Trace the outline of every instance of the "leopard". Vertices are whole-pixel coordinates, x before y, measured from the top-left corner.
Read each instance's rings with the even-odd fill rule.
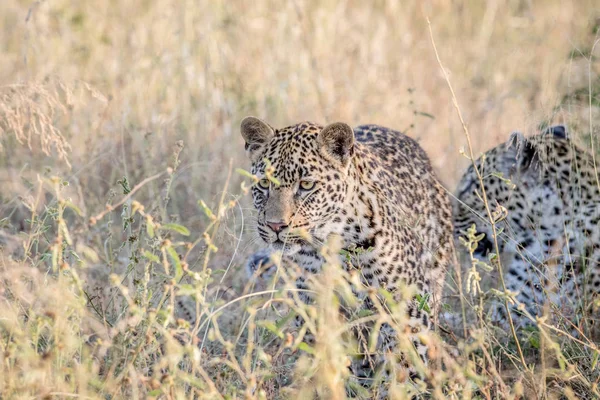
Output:
[[[269,254],[281,254],[282,266],[297,265],[301,271],[295,283],[303,302],[311,303],[310,282],[318,278],[325,262],[321,247],[333,237],[341,243],[340,262],[347,270],[358,271],[365,287],[376,289],[381,288],[398,297],[409,286],[419,295],[407,304],[406,311],[411,329],[407,331],[419,356],[427,363],[427,345],[416,339],[416,333],[430,331],[439,310],[446,271],[455,259],[452,219],[452,209],[449,193],[437,178],[427,154],[415,140],[400,132],[378,125],[363,125],[353,128],[342,122],[334,122],[324,126],[313,122],[303,122],[277,129],[257,117],[247,117],[241,121],[241,134],[245,142],[245,150],[251,162],[251,172],[256,178],[251,190],[253,204],[256,211],[256,232],[266,247],[251,257],[246,266],[251,274],[268,267]],[[405,332],[395,332],[384,323],[377,342],[377,357],[367,363],[362,360],[352,361],[351,372],[364,386],[369,386],[375,371],[394,365],[388,354],[394,354],[396,344],[394,337]],[[418,304],[417,298],[430,299],[427,309]],[[403,365],[412,374],[413,370],[405,361]],[[349,260],[347,251],[356,255]]]
[[[522,132],[513,132],[507,141],[485,152],[467,168],[458,185],[453,206],[455,237],[464,237],[472,225],[480,239],[473,253],[474,259],[482,260],[492,266],[501,264],[504,287],[499,287],[515,305],[507,307],[504,300],[496,299],[487,314],[493,322],[507,328],[511,322],[518,328],[534,327],[538,317],[545,315],[554,316],[553,322],[564,321],[567,327],[576,328],[581,321],[580,317],[600,290],[600,207],[599,178],[593,153],[575,142],[563,124],[544,128],[528,138]],[[491,222],[495,224],[496,236]]]

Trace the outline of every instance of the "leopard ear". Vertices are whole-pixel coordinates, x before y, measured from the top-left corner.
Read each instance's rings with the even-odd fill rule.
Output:
[[[268,124],[256,117],[249,116],[244,118],[241,123],[240,130],[241,128],[241,134],[246,143],[245,148],[250,159],[255,162],[264,146],[274,135],[274,129]]]
[[[344,167],[346,167],[354,153],[354,133],[351,127],[344,123],[339,122],[337,123],[333,123],[323,128],[319,134],[317,139],[320,146],[322,154],[328,159],[332,161],[340,164]]]
[[[533,143],[529,140],[520,132],[513,132],[511,135],[509,140],[506,145],[507,154],[512,164],[511,168],[522,173],[529,169],[531,167],[537,165],[539,158],[537,151]]]
[[[542,131],[542,134],[549,135],[551,135],[558,139],[564,139],[568,140],[570,139],[566,128],[564,125],[558,125],[554,126],[551,126]]]

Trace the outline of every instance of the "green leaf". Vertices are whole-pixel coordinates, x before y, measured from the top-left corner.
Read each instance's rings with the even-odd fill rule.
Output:
[[[178,285],[179,290],[177,294],[179,295],[177,296],[195,296],[198,292],[194,286],[190,284],[182,284]]]
[[[149,219],[151,218],[147,218],[146,225],[146,229],[147,233],[150,238],[154,238],[155,234],[154,229],[154,223]]]
[[[419,115],[435,120],[435,117],[431,114],[424,112],[419,111],[415,111],[416,116],[417,115]]]
[[[374,353],[376,350],[378,340],[380,336],[380,333],[381,325],[377,323],[369,335],[368,340],[368,351]]]
[[[531,335],[529,338],[529,342],[532,347],[536,349],[538,349],[540,348],[540,344],[539,337],[536,336],[538,335]]]
[[[427,312],[428,313],[431,311],[429,306],[428,303],[429,298],[429,294],[425,294],[424,297],[417,293],[416,298],[418,301],[419,305],[418,309],[421,311],[423,310]]]
[[[390,303],[391,304],[396,304],[392,294],[388,291],[383,288],[378,288],[377,291],[384,299],[385,301]]]
[[[98,263],[99,259],[98,255],[95,250],[90,247],[85,245],[82,243],[78,243],[76,246],[77,251],[83,254],[85,257],[87,259],[93,263]]]
[[[206,204],[203,200],[199,200],[198,203],[200,207],[201,207],[206,216],[210,219],[214,221],[216,218],[216,216],[214,214]]]
[[[214,275],[224,274],[228,271],[225,269],[216,269],[212,271],[213,276]]]
[[[599,354],[597,350],[593,355],[592,358],[591,368],[593,371],[596,367],[598,362],[599,356]]]
[[[143,256],[150,261],[157,263],[160,263],[160,259],[157,256],[146,250],[143,252]]]
[[[181,225],[172,223],[168,223],[160,226],[160,229],[163,229],[177,232],[185,236],[189,236],[190,234],[189,230],[185,227]]]
[[[302,342],[298,345],[298,349],[299,349],[313,355],[316,353],[313,347],[312,347],[304,342]]]
[[[181,263],[181,262],[177,253],[173,247],[169,246],[168,248],[167,246],[167,251],[173,261],[173,263],[175,266],[175,280],[179,280],[183,275],[183,269]]]
[[[238,169],[235,169],[235,172],[245,177],[247,177],[253,180],[253,181],[257,181],[258,180],[256,176],[245,170],[240,168],[236,168]]]
[[[356,313],[357,318],[360,318],[367,317],[375,314],[374,313],[372,310],[366,309],[363,309],[359,310],[357,314]]]
[[[476,265],[477,263],[477,266],[483,269],[488,272],[489,272],[493,271],[493,267],[484,262],[477,260]]]
[[[263,327],[274,334],[278,337],[282,339],[284,338],[284,335],[282,331],[271,321],[263,320],[265,321],[259,321],[258,320],[257,325]]]
[[[268,176],[267,178],[276,186],[280,186],[281,184],[281,183],[278,179],[273,176]]]
[[[490,175],[495,177],[499,179],[509,186],[512,189],[516,188],[516,184],[515,184],[509,179],[504,177],[503,173],[499,172],[492,172]]]
[[[277,329],[281,329],[290,321],[295,318],[297,314],[293,310],[289,312],[285,317],[278,320],[276,325]]]
[[[71,202],[67,200],[65,200],[63,204],[68,208],[72,209],[78,216],[82,216],[83,214],[81,210],[75,205]]]
[[[65,220],[60,220],[58,224],[59,230],[62,231],[62,232],[64,239],[67,243],[67,244],[72,245],[72,240],[66,224],[64,221]]]
[[[120,184],[123,190],[123,194],[129,194],[131,191],[131,189],[128,181],[126,177],[124,177],[116,182],[119,184]]]

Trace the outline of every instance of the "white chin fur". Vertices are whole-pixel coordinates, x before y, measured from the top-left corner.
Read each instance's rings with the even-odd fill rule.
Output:
[[[285,255],[292,255],[300,251],[301,247],[299,244],[287,243],[282,244],[278,243],[271,243],[269,247],[275,251],[280,251]]]

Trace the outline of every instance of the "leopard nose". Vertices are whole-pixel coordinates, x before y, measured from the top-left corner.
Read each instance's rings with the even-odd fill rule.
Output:
[[[266,224],[272,231],[276,233],[280,233],[283,230],[289,226],[286,223],[282,222],[273,222],[267,221]]]

